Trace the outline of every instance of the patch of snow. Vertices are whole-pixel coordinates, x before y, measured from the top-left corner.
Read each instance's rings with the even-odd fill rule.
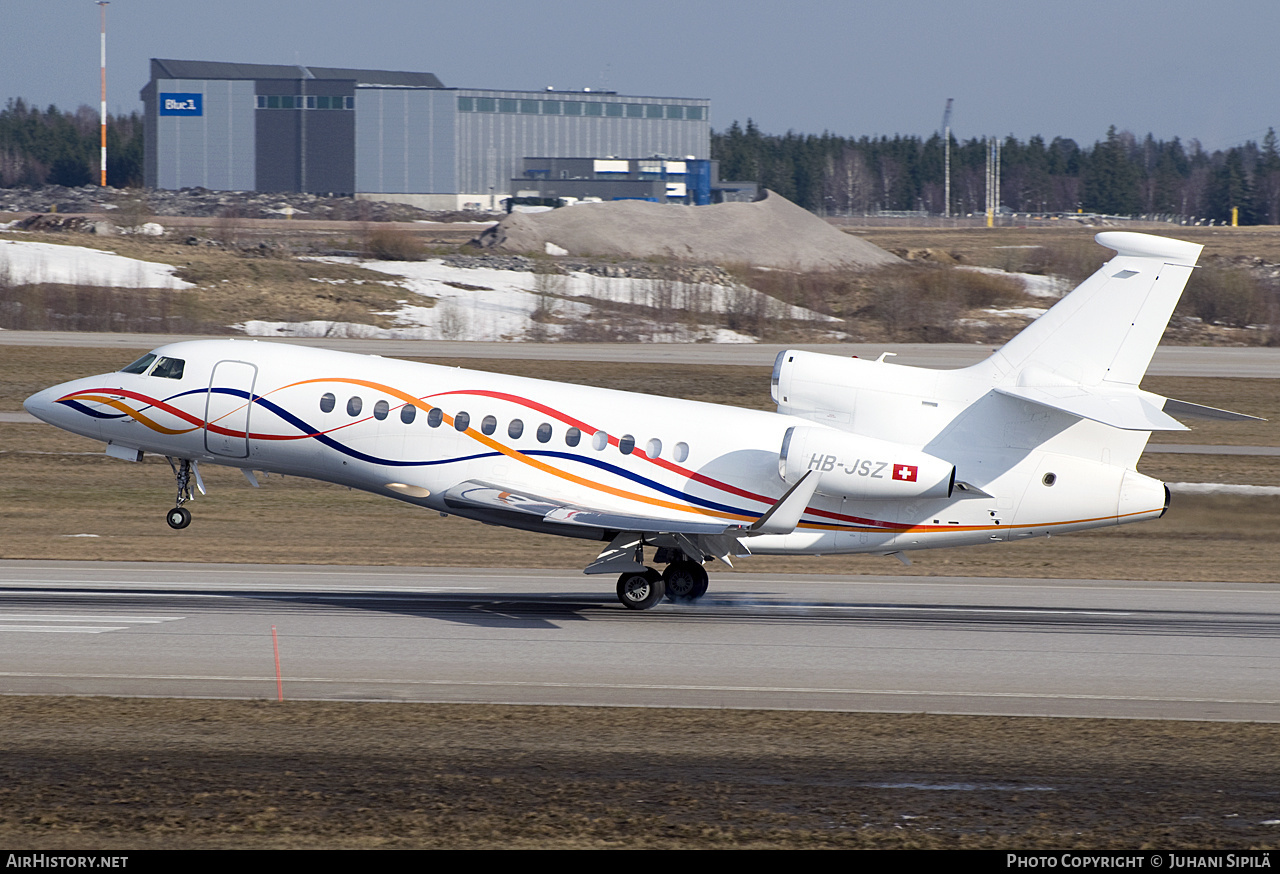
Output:
[[[1053,275],[1019,274],[1011,274],[1019,277],[1023,281],[1026,293],[1036,297],[1059,299],[1074,288],[1069,281],[1064,277]]]
[[[997,316],[1021,316],[1035,319],[1047,312],[1047,308],[1029,307],[1012,307],[1008,308],[992,308],[980,310],[984,313]]]
[[[569,251],[549,241],[545,242],[545,254],[553,256],[561,256],[568,255]]]
[[[839,323],[839,319],[787,304],[740,285],[727,286],[617,277],[601,277],[583,273],[545,274],[487,268],[457,268],[437,259],[420,262],[367,261],[348,257],[327,257],[314,260],[355,265],[399,277],[398,286],[432,301],[429,305],[408,300],[395,310],[378,314],[392,318],[392,328],[324,321],[291,323],[250,320],[234,327],[254,336],[338,337],[496,341],[525,339],[535,334],[552,340],[564,335],[568,326],[590,320],[597,301],[665,311],[690,312],[707,316],[707,323],[728,312],[762,313],[768,318]],[[686,327],[654,323],[649,331],[641,331],[636,338],[656,342],[756,342],[748,335],[712,326]]]
[[[165,232],[165,228],[157,222],[148,222],[134,227],[122,227],[118,229],[119,233],[127,235],[156,236],[162,236]]]
[[[962,265],[955,268],[991,275],[1003,276],[1019,280],[1023,285],[1025,292],[1031,296],[1057,299],[1063,296],[1072,289],[1070,282],[1065,278],[1058,276],[1011,272],[996,268],[969,266]]]
[[[172,276],[176,268],[170,265],[143,261],[118,255],[112,252],[76,246],[67,246],[36,242],[0,240],[0,274],[13,284],[49,283],[106,287],[188,289],[196,286]]]

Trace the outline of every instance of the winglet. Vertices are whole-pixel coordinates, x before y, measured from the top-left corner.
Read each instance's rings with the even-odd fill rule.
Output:
[[[766,534],[788,534],[794,531],[816,490],[819,480],[814,470],[808,470],[801,477],[772,507],[750,526],[747,535]]]

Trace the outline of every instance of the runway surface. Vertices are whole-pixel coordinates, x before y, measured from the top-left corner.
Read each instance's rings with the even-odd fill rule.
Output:
[[[661,606],[646,613],[627,611],[612,596],[613,580],[571,572],[424,568],[30,562],[0,561],[0,691],[14,693],[271,698],[277,695],[271,629],[277,628],[285,697],[318,699],[804,709],[1233,720],[1280,722],[1280,587],[1261,584],[713,574],[711,593],[696,607]]]
[[[835,355],[876,358],[884,351],[896,352],[893,363],[946,369],[967,366],[987,358],[995,347],[977,344],[697,344],[557,343],[553,344],[449,341],[268,338],[270,341],[392,357],[423,357],[616,362],[663,362],[689,364],[771,366],[778,352],[787,349],[803,349]],[[1157,349],[1148,373],[1155,376],[1280,378],[1280,348],[1188,347],[1162,346]],[[135,350],[188,339],[217,339],[207,336],[167,334],[131,334],[72,332],[0,331],[0,346],[102,347]],[[247,342],[254,338],[236,337]]]

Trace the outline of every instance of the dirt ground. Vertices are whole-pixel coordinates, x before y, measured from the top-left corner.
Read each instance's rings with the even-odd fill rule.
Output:
[[[0,845],[16,850],[264,848],[756,848],[1263,849],[1280,847],[1280,725],[785,712],[293,702],[194,701],[33,697],[7,698],[0,712]]]
[[[1073,244],[1079,246],[1081,256],[1092,260],[1095,267],[1105,261],[1110,253],[1096,244],[1092,238],[1101,231],[1128,229],[1124,227],[1089,227],[1070,223],[1060,227],[945,228],[933,229],[897,227],[870,228],[846,225],[845,230],[891,251],[908,250],[916,251],[933,250],[959,256],[964,263],[1018,270],[1019,265],[1033,255],[1027,250],[1036,246]],[[1260,258],[1271,263],[1280,263],[1280,226],[1222,227],[1183,227],[1171,225],[1146,224],[1133,230],[1195,242],[1204,245],[1202,259]]]

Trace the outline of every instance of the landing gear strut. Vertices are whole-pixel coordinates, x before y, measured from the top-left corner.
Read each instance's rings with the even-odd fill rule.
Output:
[[[179,530],[185,528],[191,523],[192,513],[182,505],[194,498],[192,488],[193,478],[196,485],[203,491],[198,470],[190,459],[180,459],[176,461],[171,457],[166,456],[174,475],[177,486],[176,506],[166,514],[166,522],[172,529]]]

